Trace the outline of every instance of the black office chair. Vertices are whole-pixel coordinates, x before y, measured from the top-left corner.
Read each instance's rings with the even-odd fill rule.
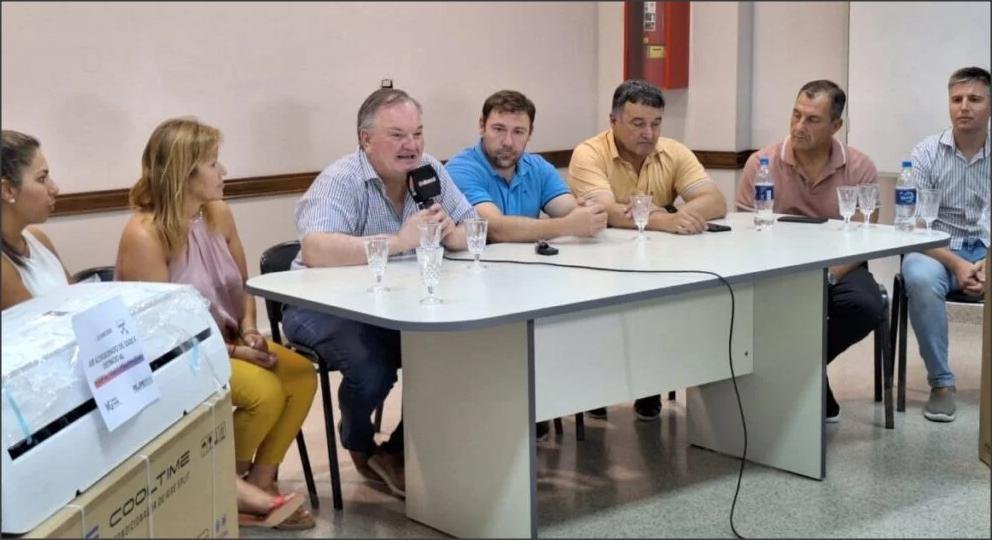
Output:
[[[322,395],[326,439],[330,470],[333,505],[335,509],[343,509],[333,410],[328,372],[331,370],[326,361],[314,351],[304,346],[289,341],[283,342],[280,329],[283,305],[277,301],[266,299],[265,303],[273,341],[282,344],[306,357],[317,365]],[[260,272],[265,273],[289,270],[292,262],[301,247],[298,241],[290,241],[275,245],[265,250],[260,259]],[[305,479],[312,507],[317,510],[319,504],[316,489],[303,434],[302,429],[296,437]]]
[[[99,277],[99,281],[104,282],[114,281],[114,276],[115,266],[100,266],[84,269],[72,275],[73,284],[90,278],[95,275]]]
[[[584,441],[585,437],[584,414],[582,411],[574,415],[574,419],[576,424],[576,441]],[[563,433],[563,426],[561,418],[559,417],[554,419],[553,423],[554,425],[555,433],[559,435]]]
[[[904,279],[900,272],[895,275],[893,285],[893,297],[890,347],[895,352],[898,359],[898,379],[897,402],[896,411],[905,412],[906,384],[906,365],[908,302]],[[984,305],[983,298],[968,295],[960,291],[951,291],[945,297],[945,302]],[[900,268],[902,259],[900,258]]]
[[[894,421],[892,387],[893,355],[889,337],[890,329],[890,300],[886,289],[883,284],[878,284],[883,306],[883,316],[873,332],[874,346],[874,402],[883,401],[883,391],[884,391],[885,425],[887,429],[894,429]]]

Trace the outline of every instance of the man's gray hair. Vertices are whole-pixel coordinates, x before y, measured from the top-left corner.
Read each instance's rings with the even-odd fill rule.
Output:
[[[414,99],[408,95],[405,91],[391,88],[381,88],[369,95],[359,108],[357,118],[357,134],[361,143],[360,135],[362,131],[368,131],[372,127],[376,113],[381,109],[385,107],[407,102],[412,103],[416,106],[418,112],[422,113],[421,105]]]

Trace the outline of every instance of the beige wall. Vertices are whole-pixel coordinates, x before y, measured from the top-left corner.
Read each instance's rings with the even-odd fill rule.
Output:
[[[459,3],[126,3],[2,4],[2,126],[38,136],[63,193],[129,187],[139,174],[142,147],[156,124],[171,116],[192,114],[221,128],[226,137],[221,157],[231,178],[321,169],[355,147],[355,116],[360,102],[387,76],[423,103],[427,152],[445,158],[476,141],[478,115],[485,96],[504,87],[521,90],[537,103],[538,117],[530,149],[537,151],[570,148],[596,130],[598,6],[592,3],[531,2]],[[110,213],[52,218],[45,226],[70,271],[114,263],[118,239],[129,213]],[[296,195],[232,201],[252,275],[257,273],[257,259],[267,246],[296,237],[293,213]]]
[[[754,148],[760,148],[782,138],[788,134],[790,114],[799,88],[807,82],[819,79],[830,79],[846,90],[848,81],[848,2],[755,2],[754,7],[754,32],[751,140]],[[837,135],[844,141],[847,132],[846,124]]]
[[[609,101],[622,76],[623,3],[493,3],[327,4],[323,3],[165,4],[147,3],[3,4],[3,125],[38,134],[64,192],[126,187],[137,177],[141,148],[154,125],[167,116],[193,113],[223,129],[226,139],[222,157],[232,177],[316,170],[353,148],[354,115],[360,101],[387,75],[424,102],[428,151],[444,158],[475,140],[475,120],[482,99],[496,88],[511,87],[526,91],[539,106],[532,150],[566,149],[608,125]],[[817,65],[834,62],[846,38],[846,4],[802,6],[795,4],[698,2],[692,5],[690,88],[666,91],[664,134],[705,150],[741,150],[761,143],[758,129],[788,105],[778,82],[791,76],[794,66],[767,54],[789,48],[781,43],[806,43],[806,57]],[[46,225],[71,270],[112,263],[126,212],[55,218]],[[251,262],[270,244],[294,237],[293,196],[232,202]],[[735,171],[710,171],[730,200],[737,176]],[[828,37],[810,42],[805,28],[818,19]],[[778,120],[768,132],[781,136]]]
[[[165,117],[192,113],[220,127],[227,136],[222,158],[233,177],[316,170],[354,148],[354,116],[360,102],[386,75],[423,102],[428,151],[443,158],[474,142],[480,102],[492,91],[509,86],[526,92],[539,106],[532,151],[566,149],[608,125],[609,99],[622,77],[623,6],[620,2],[412,3],[116,3],[2,4],[2,127],[23,130],[39,136],[64,192],[126,187],[137,177],[141,149],[152,128]],[[663,133],[696,149],[734,151],[760,147],[785,135],[796,90],[805,81],[826,77],[847,88],[850,11],[848,2],[693,2],[691,14],[690,87],[668,91]],[[45,224],[70,270],[113,263],[117,240],[127,212],[56,218]],[[296,236],[292,213],[296,195],[232,202],[253,274],[263,248]],[[886,18],[860,20],[858,43],[869,43],[871,33],[885,34]],[[731,202],[738,172],[710,171]],[[902,4],[904,9],[940,14],[937,4]]]
[[[609,115],[611,107],[612,95],[616,86],[623,80],[623,2],[597,2],[597,106],[595,112],[595,124],[597,132],[602,131],[609,128]]]
[[[504,87],[525,91],[538,105],[537,125],[530,148],[537,151],[569,148],[596,130],[597,58],[597,4],[590,3],[425,3],[238,3],[224,4],[116,3],[2,4],[2,127],[38,135],[63,193],[129,187],[138,176],[142,147],[157,122],[174,115],[193,114],[221,128],[226,137],[221,157],[231,178],[322,169],[333,160],[355,148],[355,115],[360,102],[387,76],[423,103],[427,151],[444,158],[475,142],[479,110],[486,95]],[[126,212],[53,218],[46,225],[70,270],[113,263]],[[292,211],[296,196],[232,202],[251,262],[269,244],[296,237]]]
[[[529,2],[460,3],[440,2],[360,3],[301,2],[183,3],[128,2],[124,3],[4,3],[2,47],[2,125],[37,135],[43,143],[64,193],[126,187],[138,176],[141,150],[155,124],[174,115],[195,114],[226,133],[222,157],[232,177],[316,170],[355,147],[355,114],[362,100],[387,76],[423,103],[427,151],[444,158],[474,142],[482,100],[493,91],[508,87],[522,90],[537,103],[539,112],[532,148],[536,150],[566,149],[595,128],[597,6],[593,3]]]
[[[748,2],[693,2],[691,10],[689,85],[685,102],[683,142],[691,148],[701,150],[736,151],[750,148],[750,133],[751,62],[753,15],[753,5]],[[733,196],[739,173],[733,170],[710,170],[710,174],[727,201],[729,210],[733,209]]]
[[[990,34],[990,8],[989,2],[915,2],[910,9],[888,2],[852,2],[850,21],[850,143],[870,155],[879,170],[899,174],[901,160],[908,158],[914,146],[925,137],[950,126],[947,105],[947,80],[956,69],[967,66],[989,67],[992,38]]]

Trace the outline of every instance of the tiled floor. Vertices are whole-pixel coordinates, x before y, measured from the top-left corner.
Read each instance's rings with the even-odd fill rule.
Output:
[[[746,537],[990,537],[990,470],[978,460],[978,398],[981,340],[980,325],[954,321],[951,326],[952,368],[958,376],[958,419],[946,425],[929,422],[920,415],[928,393],[923,366],[911,334],[907,412],[896,414],[896,430],[883,430],[882,406],[872,401],[871,339],[864,340],[840,357],[828,370],[843,413],[840,423],[827,426],[827,479],[816,481],[751,464],[746,467],[735,514],[736,531]],[[665,402],[661,423],[635,422],[629,403],[610,407],[608,420],[587,420],[587,440],[576,443],[571,419],[565,419],[565,434],[538,445],[538,493],[539,535],[543,537],[734,537],[728,520],[740,462],[687,444],[682,392],[678,402]],[[300,533],[242,530],[245,537],[443,537],[442,533],[406,519],[403,502],[358,476],[345,452],[339,450],[343,476],[344,510],[332,510],[319,394],[305,426],[321,500],[317,529]],[[296,449],[292,449],[280,476],[285,487],[305,491]],[[392,429],[399,417],[399,387],[388,399],[383,429]]]

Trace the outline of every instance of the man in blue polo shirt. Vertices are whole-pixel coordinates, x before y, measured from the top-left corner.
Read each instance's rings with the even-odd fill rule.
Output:
[[[527,242],[564,236],[594,236],[608,226],[605,206],[589,201],[577,201],[555,168],[541,156],[524,152],[531,136],[536,109],[532,101],[518,91],[502,90],[490,96],[484,103],[480,120],[480,141],[476,146],[467,148],[450,159],[444,167],[479,216],[488,220],[488,239],[492,242]],[[550,430],[546,421],[537,424],[537,438],[542,441]],[[539,218],[542,210],[547,214],[547,218]]]
[[[527,242],[564,236],[594,236],[607,226],[607,213],[602,205],[588,201],[577,201],[555,168],[541,156],[524,152],[532,134],[536,106],[525,96],[517,91],[503,90],[492,95],[485,101],[479,123],[481,139],[477,145],[466,149],[451,158],[444,167],[479,215],[488,220],[488,237],[491,242]],[[550,218],[539,219],[542,209]]]

